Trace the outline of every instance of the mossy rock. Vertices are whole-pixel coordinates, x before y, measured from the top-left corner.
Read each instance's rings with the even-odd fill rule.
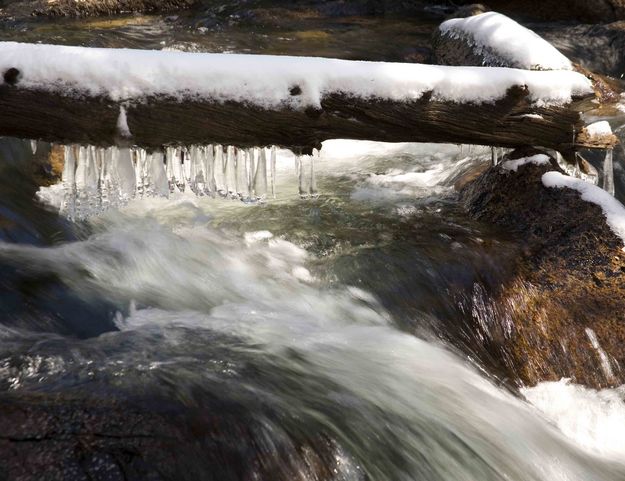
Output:
[[[619,385],[625,382],[625,375],[621,368],[625,362],[625,254],[622,240],[612,232],[600,207],[582,200],[576,190],[547,188],[542,183],[541,176],[556,166],[525,164],[517,172],[507,171],[499,165],[490,168],[479,177],[462,188],[461,197],[470,214],[477,219],[503,227],[518,237],[523,246],[515,276],[488,299],[478,299],[488,313],[474,313],[475,328],[484,330],[484,348],[499,355],[510,376],[529,386],[542,381],[570,378],[579,383],[596,388]],[[534,152],[512,153],[514,159]],[[487,315],[487,322],[478,317]]]

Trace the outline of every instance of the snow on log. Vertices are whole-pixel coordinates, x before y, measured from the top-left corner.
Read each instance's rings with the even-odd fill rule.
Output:
[[[593,93],[589,79],[573,71],[533,71],[504,68],[457,67],[280,56],[216,54],[88,48],[0,42],[0,72],[4,80],[0,87],[0,135],[47,140],[57,142],[102,145],[130,143],[151,149],[170,144],[224,144],[242,146],[278,145],[306,150],[319,146],[325,139],[340,138],[394,141],[470,143],[502,146],[539,145],[563,151],[574,149],[575,134],[582,126],[580,113],[592,107]]]

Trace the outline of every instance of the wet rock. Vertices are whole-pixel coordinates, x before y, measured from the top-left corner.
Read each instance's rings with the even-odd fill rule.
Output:
[[[545,21],[574,20],[591,23],[600,22],[609,22],[625,18],[625,0],[570,0],[565,2],[558,0],[526,0],[520,1],[498,0],[491,0],[485,3],[490,8],[497,11],[524,19],[531,19]],[[472,1],[465,1],[460,3],[470,4]]]
[[[12,181],[0,184],[0,243],[28,244],[43,247],[51,246],[59,242],[76,240],[80,232],[79,228],[38,202],[33,202],[39,186],[52,184],[59,181],[63,165],[63,153],[60,147],[41,142],[32,143],[26,140],[3,138],[0,142],[0,175]],[[51,332],[84,338],[98,335],[116,329],[112,319],[115,306],[95,298],[88,300],[81,299],[59,280],[54,272],[31,272],[3,257],[0,261],[0,317],[2,325],[20,329],[27,329],[39,332]]]
[[[625,49],[625,22],[620,21],[614,23],[594,25],[590,24],[533,24],[527,25],[552,44],[568,57],[583,67],[590,70],[621,79],[625,73],[625,57],[623,53]]]
[[[178,402],[159,399],[116,400],[107,397],[16,392],[0,395],[0,477],[3,481],[102,480],[112,481],[203,480],[228,481],[241,480],[302,481],[313,479],[321,481],[333,479],[334,445],[325,438],[313,436],[295,444],[269,437],[263,426],[238,406],[217,403],[201,408],[189,408]]]
[[[504,170],[500,164],[491,168],[461,190],[461,197],[473,218],[505,228],[523,242],[523,252],[516,268],[516,275],[490,295],[476,289],[470,309],[475,329],[481,331],[485,349],[497,356],[507,368],[510,376],[525,384],[533,385],[541,381],[571,378],[578,383],[597,388],[625,383],[625,373],[621,368],[625,362],[625,256],[622,240],[611,231],[599,206],[582,200],[578,192],[570,189],[554,189],[543,186],[541,176],[555,166],[522,165],[516,173]],[[528,151],[511,154],[512,159],[533,153]]]

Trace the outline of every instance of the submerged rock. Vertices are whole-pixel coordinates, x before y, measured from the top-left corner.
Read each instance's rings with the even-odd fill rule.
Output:
[[[523,253],[517,265],[516,275],[499,288],[491,297],[478,290],[474,296],[471,310],[475,329],[482,331],[485,349],[500,356],[510,375],[531,386],[541,381],[571,378],[577,383],[593,387],[615,386],[625,382],[625,372],[620,368],[625,362],[625,252],[622,239],[612,231],[601,208],[595,204],[582,200],[579,192],[568,188],[547,188],[540,179],[545,172],[558,169],[554,164],[536,165],[529,163],[518,167],[517,171],[507,170],[500,164],[492,167],[475,180],[462,188],[461,197],[471,215],[477,219],[503,227],[523,240]],[[509,156],[514,159],[536,153],[518,151]]]
[[[21,393],[0,395],[0,480],[7,480],[151,480],[213,480],[217,481],[240,480],[302,481],[312,479],[320,481],[334,479],[335,445],[326,438],[312,435],[300,443],[287,442],[277,437],[270,437],[266,429],[247,412],[239,407],[216,402],[202,408],[189,408],[180,403],[167,400],[116,400],[106,396]]]

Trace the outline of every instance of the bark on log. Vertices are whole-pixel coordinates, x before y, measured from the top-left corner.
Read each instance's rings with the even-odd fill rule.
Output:
[[[410,102],[356,98],[337,92],[322,97],[321,109],[295,110],[287,107],[269,110],[240,102],[199,100],[181,102],[164,96],[151,97],[125,105],[128,126],[132,136],[126,140],[120,136],[117,125],[121,105],[106,97],[68,96],[25,88],[5,82],[0,88],[0,135],[44,140],[49,142],[90,144],[102,146],[129,143],[147,148],[159,148],[164,145],[217,143],[242,147],[276,145],[308,151],[327,139],[340,138],[395,142],[420,142],[465,143],[509,147],[537,145],[565,152],[578,147],[575,135],[582,127],[581,112],[590,108],[589,98],[577,98],[567,105],[555,107],[538,107],[530,103],[526,86],[511,87],[504,98],[492,104],[453,103],[433,100],[427,94],[418,100]]]

